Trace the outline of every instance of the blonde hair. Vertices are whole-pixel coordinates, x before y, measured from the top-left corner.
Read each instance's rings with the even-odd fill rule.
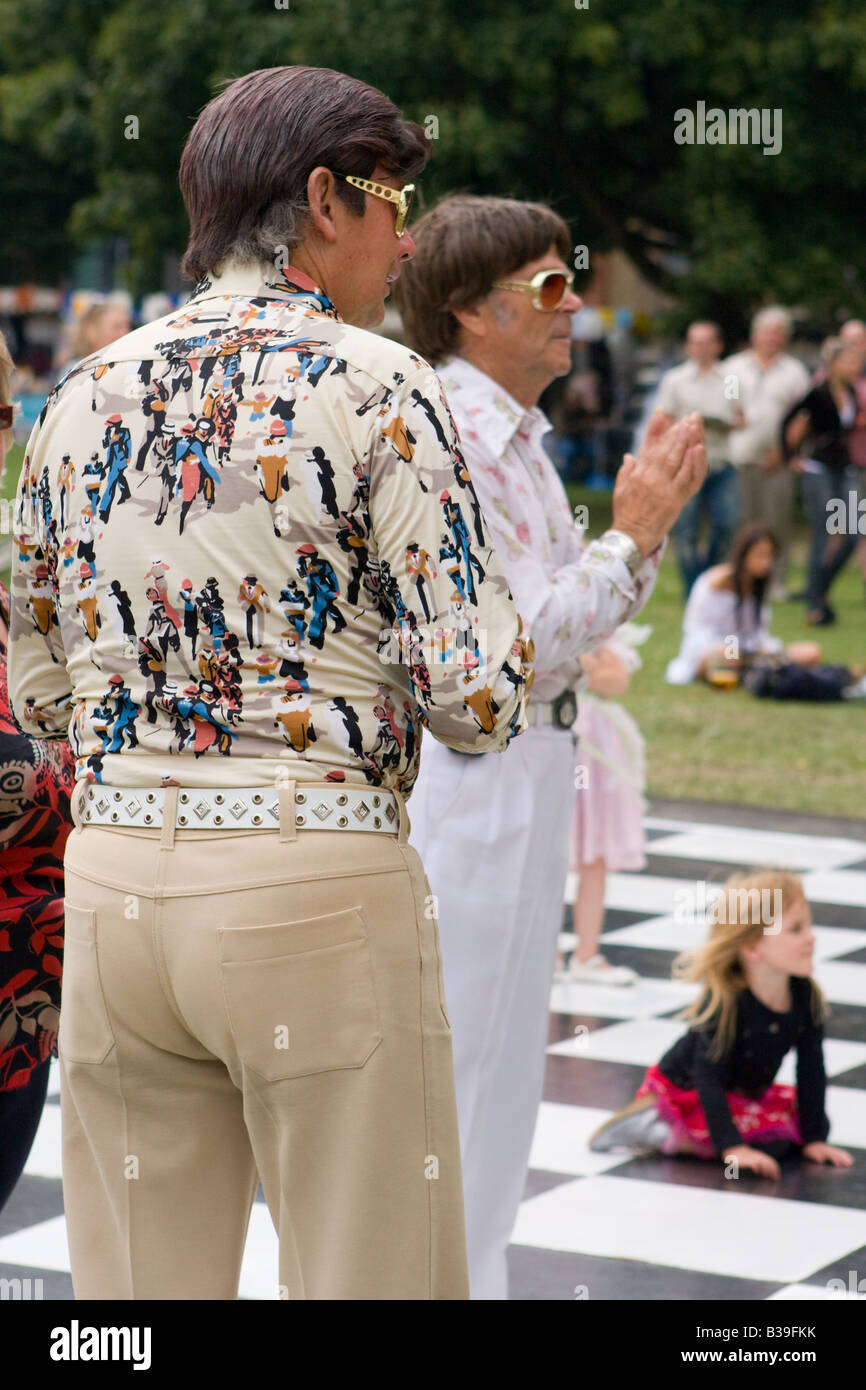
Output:
[[[830,365],[840,355],[851,348],[852,344],[839,336],[830,336],[823,341],[820,352],[821,362],[826,366]]]
[[[718,1061],[730,1050],[735,1038],[737,1005],[740,994],[747,988],[747,980],[740,956],[740,948],[758,943],[768,925],[775,922],[798,901],[806,901],[802,880],[795,873],[775,868],[760,868],[729,877],[722,887],[722,892],[709,911],[710,936],[701,947],[679,954],[673,964],[673,975],[684,982],[702,982],[704,992],[678,1016],[688,1020],[693,1030],[715,1021],[717,1025],[711,1051],[713,1058]],[[813,1018],[819,1023],[827,1013],[824,997],[815,981],[811,980],[811,1003]]]
[[[89,306],[81,315],[75,323],[71,333],[70,350],[72,360],[76,362],[91,355],[95,350],[90,339],[90,331],[98,326],[110,306],[107,301],[97,301]]]

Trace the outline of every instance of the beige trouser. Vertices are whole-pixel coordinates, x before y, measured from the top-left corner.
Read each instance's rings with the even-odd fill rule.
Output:
[[[790,549],[793,530],[794,476],[785,464],[771,471],[764,470],[758,464],[750,463],[738,467],[741,496],[740,523],[763,522],[772,526],[779,538],[780,552],[774,571],[774,579],[781,584],[785,583],[790,557]]]
[[[168,824],[177,788],[169,788],[164,829],[82,827],[73,797],[75,828],[65,847],[66,939],[60,1038],[64,1194],[75,1295],[85,1299],[236,1299],[245,1235],[259,1176],[279,1238],[279,1286],[273,1296],[293,1299],[416,1300],[468,1298],[463,1206],[450,1031],[444,1005],[438,934],[421,859],[407,841],[408,819],[402,798],[399,834],[294,829],[294,783],[281,792],[281,827],[239,832],[175,830]]]

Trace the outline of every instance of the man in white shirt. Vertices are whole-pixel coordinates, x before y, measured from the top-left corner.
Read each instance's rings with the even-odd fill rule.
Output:
[[[752,320],[750,348],[727,359],[721,366],[725,375],[735,378],[740,407],[745,417],[745,426],[730,433],[730,460],[739,471],[743,522],[763,521],[773,526],[780,540],[780,554],[770,595],[774,600],[783,597],[790,550],[794,488],[793,475],[783,461],[780,437],[781,422],[791,406],[808,392],[811,378],[803,363],[784,351],[791,334],[791,317],[785,309],[775,306],[760,311]]]
[[[543,1077],[548,1005],[567,874],[568,838],[575,793],[573,735],[581,658],[645,605],[654,583],[665,534],[707,473],[702,426],[695,415],[667,429],[657,415],[636,459],[626,456],[613,496],[614,529],[585,547],[558,476],[541,443],[549,424],[535,403],[550,380],[569,371],[571,316],[580,306],[566,265],[572,248],[567,226],[548,207],[509,200],[460,196],[444,200],[413,228],[417,257],[402,274],[400,303],[409,344],[441,367],[441,376],[458,427],[469,473],[502,567],[535,648],[535,677],[525,733],[503,757],[441,756],[427,744],[412,803],[412,843],[423,853],[440,932],[447,1007],[452,1025],[472,1298],[501,1299],[507,1297],[506,1250],[523,1190]]]
[[[736,472],[729,461],[729,435],[735,425],[744,423],[736,401],[729,399],[725,386],[725,375],[719,364],[723,341],[718,324],[698,320],[690,325],[686,339],[687,360],[663,375],[655,407],[664,413],[668,425],[696,410],[700,415],[705,428],[708,475],[699,493],[686,504],[671,532],[687,598],[695,580],[703,571],[723,560],[739,516],[739,492]],[[699,534],[704,514],[709,525],[705,545],[700,545]]]

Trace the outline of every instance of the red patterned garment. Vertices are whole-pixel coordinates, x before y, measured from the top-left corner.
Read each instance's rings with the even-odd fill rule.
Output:
[[[71,827],[69,801],[73,783],[74,758],[67,739],[36,739],[22,732],[11,713],[7,687],[7,635],[9,619],[9,595],[0,582],[0,874],[0,1091],[26,1087],[34,1068],[55,1050],[59,1015],[63,944],[63,862],[65,842]]]
[[[644,1080],[637,1092],[637,1097],[650,1094],[655,1097],[659,1116],[670,1125],[671,1136],[664,1146],[665,1153],[689,1152],[699,1157],[713,1158],[716,1152],[697,1090],[679,1088],[655,1066],[647,1069]],[[798,1115],[797,1092],[795,1086],[773,1083],[757,1100],[732,1092],[725,1093],[734,1124],[744,1144],[752,1145],[787,1139],[798,1146],[803,1144]]]

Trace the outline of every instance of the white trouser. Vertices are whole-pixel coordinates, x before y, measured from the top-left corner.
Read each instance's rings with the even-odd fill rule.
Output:
[[[411,842],[420,854],[436,901],[447,1006],[452,1028],[472,1299],[507,1299],[506,1251],[523,1191],[543,1080],[551,983],[562,916],[574,796],[574,741],[569,731],[530,727],[499,754],[460,756],[427,736],[423,745],[421,773],[410,800]]]

